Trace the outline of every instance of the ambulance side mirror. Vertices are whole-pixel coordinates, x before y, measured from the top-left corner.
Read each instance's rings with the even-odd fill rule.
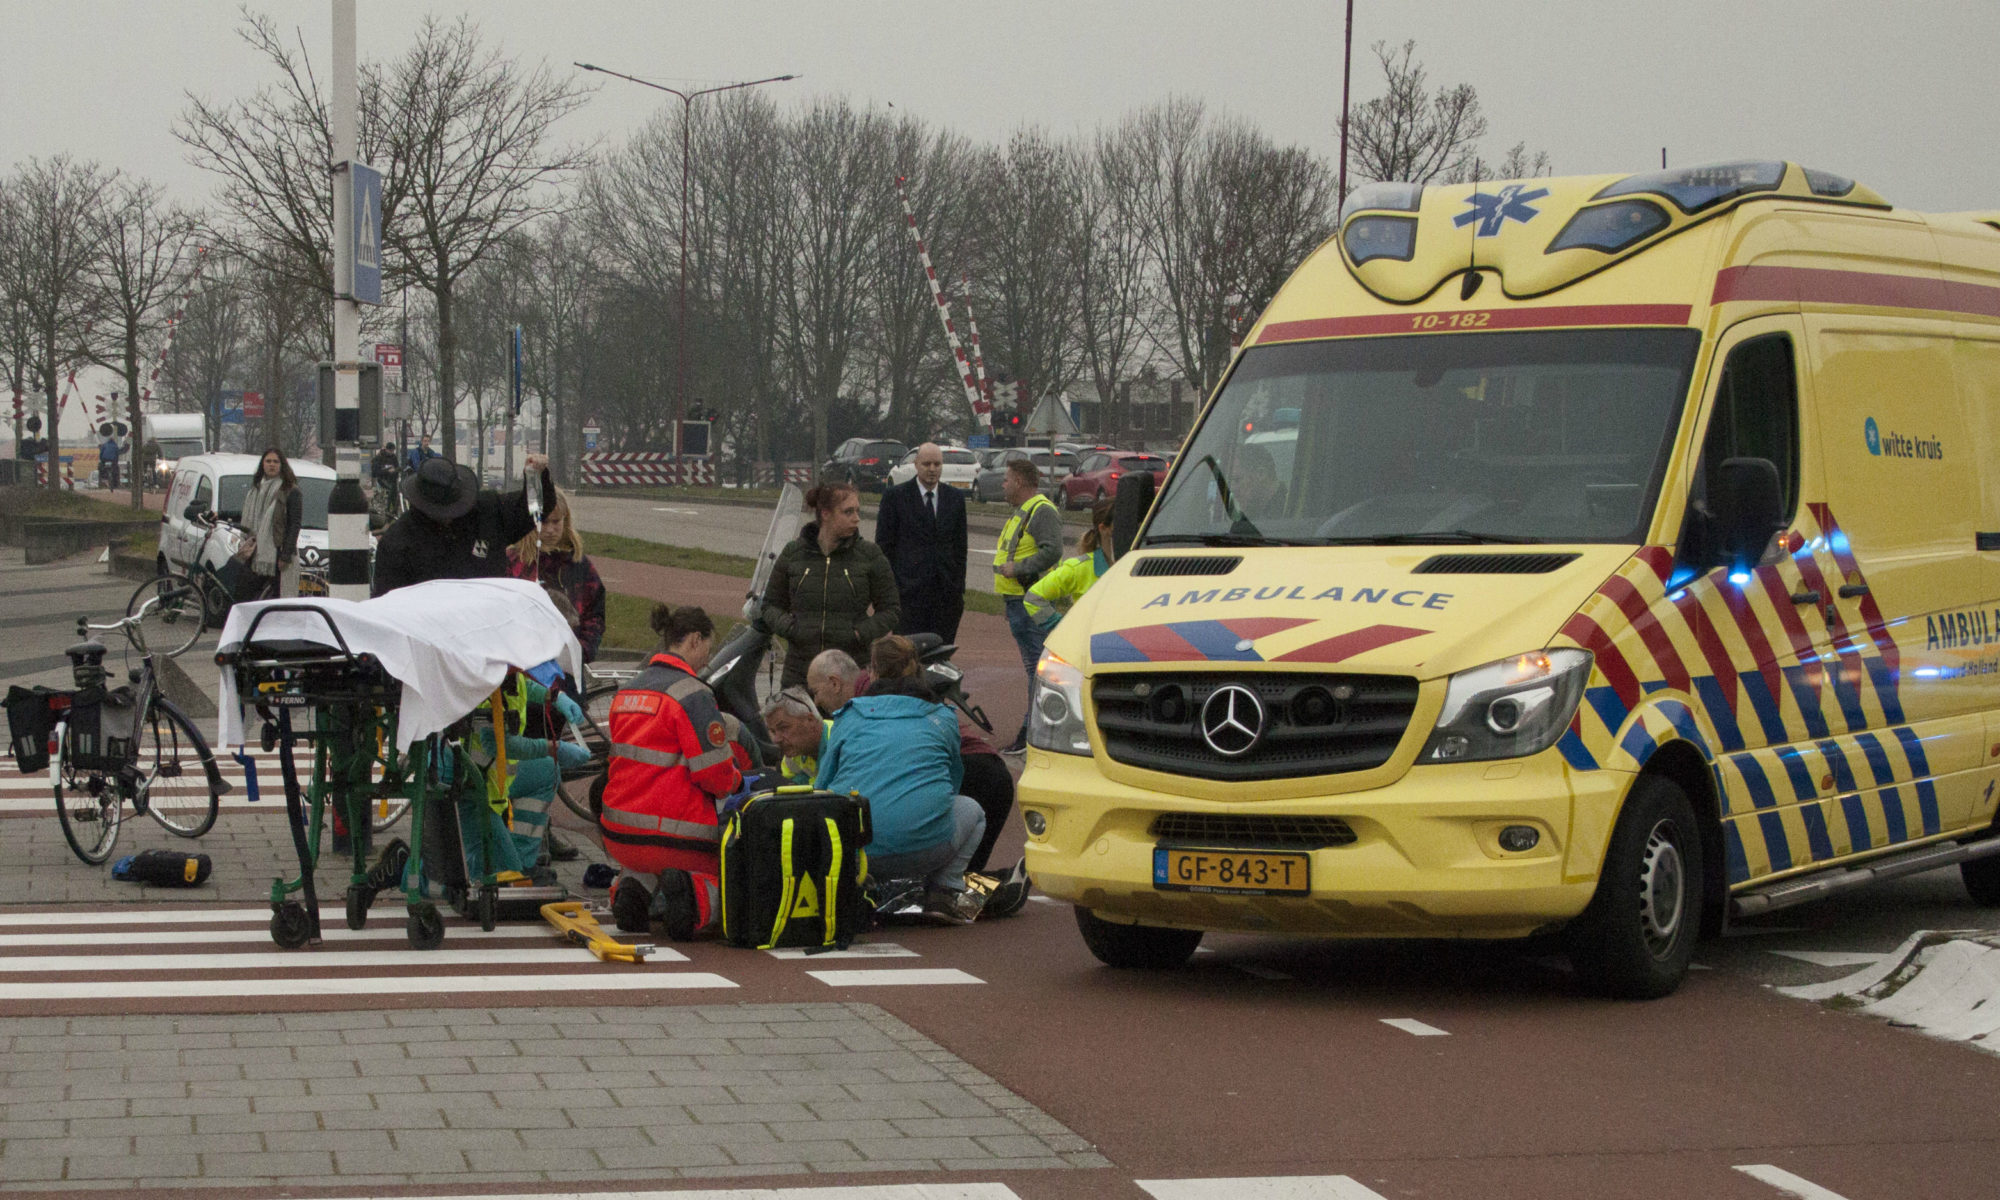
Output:
[[[1153,473],[1141,471],[1124,474],[1119,480],[1114,500],[1112,545],[1115,558],[1123,558],[1130,547],[1154,499],[1155,483]]]
[[[1784,527],[1783,490],[1776,464],[1767,459],[1740,457],[1723,461],[1710,484],[1710,510],[1717,544],[1728,566],[1746,568],[1757,565],[1773,535]]]

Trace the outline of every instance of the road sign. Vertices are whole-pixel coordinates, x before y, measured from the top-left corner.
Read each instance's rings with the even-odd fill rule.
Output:
[[[345,175],[341,185],[349,188],[351,197],[345,228],[336,228],[335,292],[362,304],[381,305],[382,176],[380,172],[362,163],[349,161],[338,166]]]
[[[585,425],[582,430],[584,442],[584,449],[588,451],[596,451],[599,447],[599,440],[601,436],[601,427],[594,425]]]
[[[247,419],[262,419],[265,415],[264,398],[260,392],[246,390],[242,394],[241,400],[243,416]]]
[[[243,411],[244,393],[240,390],[231,389],[220,392],[220,423],[225,424],[242,424],[244,419]]]

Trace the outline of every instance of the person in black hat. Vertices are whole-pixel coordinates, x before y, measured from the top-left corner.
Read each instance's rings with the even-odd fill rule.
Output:
[[[401,482],[401,492],[409,508],[381,534],[376,550],[372,596],[432,579],[456,579],[506,576],[508,570],[507,547],[536,531],[524,490],[505,495],[480,488],[472,469],[439,456],[427,459]],[[557,495],[543,455],[530,454],[525,462],[527,475],[540,481],[544,511],[554,510]]]

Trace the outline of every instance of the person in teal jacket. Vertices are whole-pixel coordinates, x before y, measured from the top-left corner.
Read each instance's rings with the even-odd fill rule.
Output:
[[[1078,598],[1104,574],[1115,560],[1112,540],[1113,502],[1107,499],[1098,502],[1092,509],[1093,528],[1084,534],[1079,544],[1080,556],[1068,559],[1046,574],[1030,588],[1023,599],[1029,615],[1045,632],[1059,622]]]
[[[474,822],[484,820],[496,847],[494,871],[514,870],[529,876],[541,862],[550,817],[563,768],[581,765],[589,760],[589,751],[580,744],[558,738],[535,738],[520,734],[527,711],[552,703],[557,717],[566,723],[580,724],[584,715],[571,697],[559,691],[553,693],[522,674],[502,686],[506,712],[506,761],[512,776],[507,795],[512,812],[512,828],[486,804],[477,805],[486,815],[461,807],[461,832],[467,848],[468,868],[473,874],[484,873],[479,849],[484,843]],[[498,764],[490,701],[475,711],[467,747],[472,761],[487,773]]]
[[[958,724],[950,709],[915,694],[882,694],[856,697],[835,714],[833,728],[818,764],[817,786],[824,791],[859,794],[869,802],[873,837],[868,849],[870,875],[878,880],[921,879],[925,885],[924,912],[943,923],[966,924],[976,918],[984,898],[965,889],[965,870],[985,831],[985,817],[978,803],[958,793],[963,775]]]

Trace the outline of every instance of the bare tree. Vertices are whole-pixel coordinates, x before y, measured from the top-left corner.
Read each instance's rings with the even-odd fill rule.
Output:
[[[100,365],[118,372],[124,382],[129,423],[136,443],[142,434],[141,373],[155,353],[154,342],[163,336],[202,251],[197,247],[199,220],[193,213],[165,202],[155,184],[128,179],[109,194],[103,213],[103,253],[96,272],[97,306],[106,317],[91,357]],[[136,462],[129,464],[130,503],[135,509],[143,506],[143,475]]]
[[[1023,383],[1036,395],[1061,392],[1075,380],[1082,356],[1077,330],[1079,296],[1067,233],[1074,217],[1072,181],[1078,168],[1076,152],[1038,130],[1026,129],[1014,133],[1003,155],[988,155],[972,178],[972,191],[981,197],[980,252],[977,282],[987,320],[982,329],[988,369]]]
[[[554,124],[580,105],[591,90],[540,65],[529,69],[483,43],[476,27],[464,16],[451,24],[427,17],[410,49],[390,66],[383,79],[392,170],[402,179],[396,221],[386,222],[385,242],[395,250],[410,280],[431,294],[437,319],[440,399],[446,414],[454,413],[456,336],[453,303],[456,282],[505,238],[556,207],[559,197],[546,183],[589,162],[588,148],[551,145]],[[455,457],[455,422],[447,418],[443,432],[443,455]]]
[[[248,347],[250,307],[246,262],[232,251],[217,249],[204,256],[203,269],[187,296],[163,370],[164,387],[161,402],[169,411],[213,414],[219,393],[233,380],[241,380]],[[220,431],[212,427],[208,431],[211,447]]]
[[[789,286],[781,289],[784,345],[796,388],[810,408],[813,461],[823,460],[828,452],[828,415],[846,380],[865,311],[865,275],[884,233],[899,233],[884,185],[892,168],[887,151],[887,122],[875,112],[856,110],[845,101],[820,100],[802,114],[789,131],[787,161],[789,204],[786,214],[786,240],[790,249]]]
[[[95,164],[61,157],[30,160],[7,188],[7,231],[22,317],[30,330],[26,373],[43,394],[49,453],[48,487],[61,489],[59,384],[72,367],[84,361],[101,294],[93,285],[103,257],[106,234],[102,214],[118,177]]]
[[[1487,134],[1487,123],[1474,88],[1466,83],[1431,90],[1426,68],[1414,58],[1415,41],[1410,40],[1395,48],[1382,41],[1372,47],[1385,75],[1385,94],[1358,107],[1350,119],[1352,167],[1364,179],[1422,184],[1461,177],[1471,167],[1479,141]]]
[[[1103,412],[1112,412],[1119,386],[1141,353],[1149,283],[1143,230],[1137,209],[1137,179],[1140,168],[1131,145],[1113,134],[1100,132],[1088,154],[1078,158],[1069,178],[1069,218],[1064,227],[1077,303],[1077,334],[1084,364]]]

